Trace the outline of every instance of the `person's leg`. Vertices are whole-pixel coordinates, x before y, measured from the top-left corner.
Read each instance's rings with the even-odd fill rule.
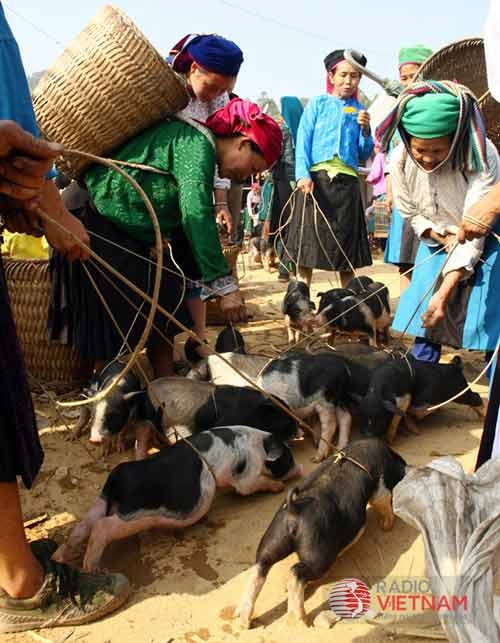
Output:
[[[0,588],[13,598],[27,598],[34,595],[40,588],[43,582],[44,573],[40,565],[34,556],[28,544],[25,534],[17,482],[0,482],[0,522],[2,526],[0,530]]]
[[[298,266],[298,280],[306,283],[309,287],[311,286],[313,270],[312,268],[302,267],[304,266]]]
[[[339,276],[342,288],[346,288],[347,286],[354,276],[354,273],[350,271],[339,271]]]

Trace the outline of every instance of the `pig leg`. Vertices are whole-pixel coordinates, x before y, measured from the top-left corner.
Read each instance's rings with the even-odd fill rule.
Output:
[[[306,617],[304,603],[304,593],[306,584],[312,581],[319,579],[328,569],[333,561],[329,547],[330,543],[327,540],[327,545],[323,546],[318,543],[314,545],[305,558],[299,552],[300,562],[292,567],[288,584],[288,604],[287,613],[294,616],[297,621],[301,621],[305,623]],[[311,547],[310,543],[307,544]]]
[[[397,430],[401,421],[401,416],[395,414],[392,419],[387,431],[386,437],[389,444],[392,444],[396,436]],[[411,403],[411,396],[408,394],[397,399],[397,405],[400,410],[406,413]]]
[[[80,413],[77,424],[74,430],[73,435],[74,438],[80,438],[83,434],[89,423],[91,416],[91,412],[89,407],[90,406],[86,405],[81,408]]]
[[[241,625],[246,628],[250,627],[252,617],[256,601],[267,577],[269,571],[274,564],[290,555],[294,550],[294,541],[288,526],[288,516],[287,511],[282,509],[274,518],[264,534],[257,550],[256,563],[251,571],[243,594],[235,614],[239,619]]]
[[[285,488],[284,483],[264,475],[259,475],[257,478],[248,476],[250,477],[247,479],[236,480],[231,483],[239,494],[244,495],[249,495],[259,491],[269,491],[275,493],[282,492]]]
[[[369,335],[369,345],[375,348],[378,348],[377,331],[377,326],[375,321],[373,321],[372,326],[372,330],[370,334]]]
[[[313,458],[313,462],[320,462],[328,457],[337,427],[336,408],[319,404],[315,407],[318,414],[321,426],[321,433],[318,448],[316,454]]]
[[[159,445],[159,437],[157,432],[153,425],[149,422],[138,423],[136,427],[135,454],[135,459],[138,460],[144,459],[148,457],[148,453],[151,448]]]
[[[107,503],[103,498],[98,498],[94,504],[81,521],[73,529],[66,543],[60,546],[54,554],[53,559],[59,562],[66,563],[73,563],[77,561],[82,552],[83,546],[88,539],[90,533],[95,523],[106,515]]]
[[[295,333],[294,329],[292,329],[291,321],[288,315],[285,315],[285,323],[287,330],[288,339],[288,343],[291,344],[295,343]]]
[[[394,524],[395,517],[393,512],[392,503],[392,495],[391,490],[387,489],[382,479],[381,479],[378,487],[374,495],[370,498],[369,503],[379,516],[379,524],[384,531],[388,531],[391,530]]]
[[[330,331],[327,341],[328,346],[333,347],[335,346],[336,333],[336,329],[335,328],[331,328]]]
[[[335,410],[339,428],[338,449],[342,449],[346,447],[349,441],[351,431],[352,421],[352,417],[349,411],[340,407],[336,407],[336,410]]]

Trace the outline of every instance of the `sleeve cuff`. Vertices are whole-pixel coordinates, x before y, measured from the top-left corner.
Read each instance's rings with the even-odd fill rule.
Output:
[[[484,245],[484,239],[476,239],[472,241],[467,241],[463,244],[459,244],[452,253],[443,270],[443,276],[450,272],[463,269],[469,273],[474,271],[475,267],[479,260],[483,251]],[[466,278],[470,275],[467,275],[463,278]]]
[[[201,299],[204,300],[219,296],[224,296],[238,290],[238,285],[234,276],[230,274],[226,276],[215,279],[204,286],[201,292]]]

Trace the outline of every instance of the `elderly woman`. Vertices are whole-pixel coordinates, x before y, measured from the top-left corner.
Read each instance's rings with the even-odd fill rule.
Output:
[[[401,297],[393,325],[396,330],[408,332],[417,337],[414,354],[417,358],[438,362],[441,343],[469,349],[490,350],[495,347],[500,331],[500,302],[489,287],[500,278],[500,245],[494,240],[475,239],[456,246],[456,237],[464,212],[491,190],[500,177],[499,157],[494,145],[486,138],[481,115],[475,98],[469,90],[455,83],[430,81],[414,84],[401,95],[395,108],[377,131],[383,143],[388,143],[397,127],[404,144],[394,150],[390,168],[395,202],[403,218],[408,218],[421,243],[415,261],[416,266],[411,284]]]
[[[328,55],[324,61],[327,74],[327,94],[312,98],[306,107],[300,121],[297,137],[295,162],[297,186],[300,191],[295,203],[287,238],[287,250],[297,265],[300,278],[310,284],[314,268],[339,271],[343,287],[352,277],[352,269],[371,264],[371,260],[358,175],[358,165],[369,158],[373,148],[373,141],[370,130],[368,113],[357,99],[361,73],[344,59],[344,50],[336,50]],[[310,193],[314,196],[325,218],[317,210]],[[365,56],[359,56],[359,65],[366,66]]]
[[[190,102],[178,115],[205,123],[209,116],[229,102],[243,59],[243,52],[234,42],[215,34],[188,34],[177,43],[170,52],[167,60],[174,70],[183,76],[191,96]],[[240,216],[233,217],[229,207],[229,201],[241,207],[242,190],[240,185],[234,180],[232,188],[230,179],[222,178],[216,171],[214,187],[215,213],[219,222],[226,225],[229,233],[233,233],[233,225],[238,226]],[[202,340],[206,341],[205,305],[195,293],[196,284],[189,283],[187,304],[194,322],[194,329]],[[190,355],[194,359],[198,351],[203,354],[203,349],[191,346]]]
[[[158,214],[162,234],[169,240],[172,252],[165,250],[165,269],[159,303],[184,323],[190,323],[190,317],[184,306],[184,277],[194,282],[203,281],[202,298],[221,297],[221,307],[229,320],[238,321],[244,314],[243,302],[236,282],[224,259],[217,231],[212,193],[215,168],[218,163],[220,175],[240,181],[271,166],[281,154],[282,138],[279,126],[255,104],[234,98],[226,107],[212,115],[205,126],[191,120],[174,119],[162,122],[140,133],[113,152],[113,157],[121,161],[155,167],[163,173],[134,168],[127,169],[146,191]],[[117,172],[101,166],[91,166],[84,178],[87,193],[74,191],[65,194],[69,209],[79,213],[91,237],[93,249],[142,290],[151,294],[154,272],[150,252],[154,238],[152,226],[143,201],[135,191]],[[129,288],[92,265],[74,265],[69,277],[71,314],[66,314],[62,296],[54,299],[53,331],[62,331],[61,323],[66,320],[65,329],[72,343],[85,358],[101,363],[115,357],[124,343],[123,335],[130,346],[135,345],[144,327],[144,320],[113,286],[114,282],[142,313],[144,304]],[[172,354],[162,335],[172,338],[179,330],[159,315],[155,324],[161,333],[153,332],[148,345],[148,353],[157,377],[172,374]],[[88,270],[112,312],[121,334],[110,319],[87,274]]]

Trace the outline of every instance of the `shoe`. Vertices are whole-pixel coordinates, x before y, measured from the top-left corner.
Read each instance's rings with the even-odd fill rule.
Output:
[[[45,577],[41,588],[33,597],[25,599],[14,599],[4,594],[0,594],[0,633],[9,633],[51,627],[80,625],[94,621],[114,611],[124,604],[131,592],[131,587],[126,577],[121,574],[89,574],[78,571],[66,565],[50,560],[44,560]]]
[[[278,281],[286,283],[287,282],[290,280],[290,276],[289,273],[279,273],[278,277]]]

